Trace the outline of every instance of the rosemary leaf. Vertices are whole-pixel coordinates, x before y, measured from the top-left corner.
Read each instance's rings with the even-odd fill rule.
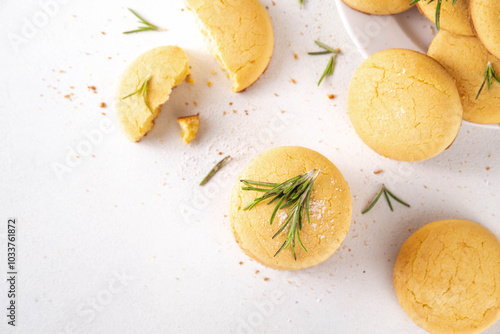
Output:
[[[125,99],[137,94],[140,92],[143,98],[143,100],[147,108],[150,112],[152,114],[154,113],[147,102],[147,91],[148,85],[152,75],[150,73],[145,79],[143,82],[136,91],[122,98],[123,99]]]
[[[391,197],[399,203],[407,207],[410,207],[410,205],[398,198],[383,185],[381,189],[375,198],[363,212],[362,210],[362,214],[365,214],[371,210],[377,203],[382,195],[383,194],[386,200],[391,211],[394,211],[390,198]]]
[[[492,62],[488,62],[485,74],[484,80],[480,88],[476,97],[476,101],[478,99],[487,81],[488,83],[488,89],[490,90],[492,85],[494,81],[495,80],[500,83],[500,79],[496,73],[491,63]]]
[[[325,44],[318,40],[317,41],[316,39],[315,44],[324,49],[330,53],[332,53],[337,54],[341,52],[337,49],[335,49]]]
[[[134,30],[123,32],[123,34],[129,34],[146,31],[160,31],[165,30],[147,21],[143,18],[137,13],[133,10],[129,8],[127,9],[135,16],[139,19],[139,23],[144,25],[145,26],[140,26],[135,30]]]
[[[250,210],[259,204],[267,200],[270,200],[268,204],[276,203],[270,219],[270,224],[272,225],[279,210],[289,208],[287,213],[288,215],[285,221],[272,238],[273,239],[282,233],[287,226],[291,226],[285,240],[274,256],[276,256],[283,250],[287,248],[291,245],[295,260],[297,260],[297,256],[295,248],[297,240],[303,251],[307,251],[300,238],[300,231],[302,228],[305,215],[310,224],[309,209],[310,199],[315,182],[322,170],[313,169],[310,172],[297,176],[279,184],[241,180],[244,185],[241,190],[250,190],[264,192],[262,196],[257,198],[246,206],[243,210]],[[248,185],[258,185],[262,187],[266,187],[266,189],[261,188],[257,190]]]
[[[335,56],[331,55],[330,59],[325,70],[318,83],[318,87],[326,76],[330,76],[333,75],[334,70],[335,66]]]
[[[225,166],[231,159],[231,157],[230,156],[226,156],[226,157],[216,164],[212,169],[206,176],[202,181],[199,186],[203,186],[207,184],[217,172]]]

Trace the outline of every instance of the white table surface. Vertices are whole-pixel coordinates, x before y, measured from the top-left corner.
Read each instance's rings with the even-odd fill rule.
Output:
[[[0,333],[376,333],[423,333],[400,308],[392,285],[392,270],[399,248],[412,231],[432,221],[449,218],[463,218],[478,221],[500,237],[500,131],[464,125],[454,145],[438,157],[421,163],[396,162],[380,157],[361,142],[350,125],[346,110],[348,80],[362,60],[344,29],[332,1],[309,0],[301,11],[296,1],[262,1],[269,9],[276,35],[275,54],[267,71],[255,85],[240,95],[230,92],[230,82],[206,49],[190,12],[183,10],[182,0],[156,1],[40,1],[0,1],[0,155],[0,255],[2,271]],[[320,266],[297,272],[278,271],[264,267],[244,255],[233,238],[227,216],[229,192],[241,169],[259,152],[280,145],[301,145],[321,152],[340,168],[350,185],[354,198],[354,216],[349,234],[338,252]],[[113,108],[113,96],[118,76],[136,56],[156,46],[177,44],[187,51],[195,84],[184,84],[175,90],[158,119],[152,132],[139,143],[129,143],[120,131]],[[6,226],[8,217],[18,218],[18,326],[14,329],[6,325]],[[318,88],[316,84],[329,58],[307,56],[306,51],[315,50],[315,38],[342,49],[335,75]],[[393,214],[383,202],[367,215],[359,214],[383,183],[412,205],[411,209],[396,205]],[[187,147],[181,143],[176,117],[200,112],[201,129],[195,141]],[[120,33],[138,25],[126,8],[131,7],[168,31],[124,35]],[[234,160],[203,189],[197,184],[220,157],[219,152],[233,156]],[[57,3],[45,15],[40,3]],[[496,323],[487,333],[500,333],[500,323]],[[88,86],[96,86],[95,94]]]

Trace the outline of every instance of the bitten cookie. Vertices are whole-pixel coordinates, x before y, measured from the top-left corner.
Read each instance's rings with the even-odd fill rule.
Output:
[[[500,242],[490,231],[478,224],[467,220],[444,220],[429,224],[418,230],[406,240],[399,253],[394,267],[394,285],[401,306],[416,324],[433,334],[463,333],[461,334],[479,333],[493,325],[500,316]]]
[[[469,0],[458,0],[453,6],[453,0],[443,1],[442,4],[440,18],[440,28],[458,34],[468,36],[473,36],[475,35],[471,27],[469,9]],[[438,1],[434,1],[430,2],[422,0],[417,5],[421,13],[428,18],[431,22],[436,23],[436,8]]]
[[[380,15],[388,15],[400,13],[407,10],[411,8],[410,3],[412,1],[404,0],[343,0],[344,3],[350,7],[356,10],[367,14]]]
[[[165,46],[153,49],[141,55],[130,64],[121,77],[115,100],[115,107],[120,123],[122,131],[130,141],[137,142],[153,128],[155,119],[159,115],[162,106],[169,98],[171,91],[183,81],[189,73],[188,60],[184,51],[176,46]]]
[[[341,172],[327,158],[312,150],[301,147],[279,147],[267,151],[259,155],[250,162],[242,172],[233,189],[230,201],[230,217],[233,233],[238,244],[247,255],[265,265],[276,269],[289,270],[304,269],[318,264],[326,260],[336,251],[343,241],[349,229],[352,216],[352,201],[349,187]],[[274,240],[273,237],[286,220],[288,209],[280,210],[274,222],[270,226],[270,219],[275,205],[267,205],[267,201],[256,206],[250,210],[244,210],[244,207],[263,194],[252,191],[243,191],[241,179],[260,182],[281,183],[314,169],[321,169],[322,171],[315,183],[310,202],[310,215],[311,223],[304,221],[300,237],[307,251],[296,245],[297,260],[294,259],[291,247],[283,250],[278,255],[274,256],[286,239],[287,231],[278,235]]]
[[[490,52],[498,58],[500,58],[500,1],[496,0],[470,0],[470,13],[473,26],[479,38]]]
[[[361,139],[376,152],[388,158],[403,161],[419,161],[431,158],[442,152],[452,144],[460,129],[462,118],[462,107],[457,88],[452,78],[438,62],[430,57],[414,51],[399,49],[393,49],[375,53],[362,63],[353,76],[348,91],[348,111],[353,127]]]
[[[490,90],[486,85],[477,99],[476,98],[484,79],[485,72],[488,62],[491,62],[494,68],[500,73],[500,59],[490,54],[478,38],[458,35],[445,31],[441,31],[434,39],[429,48],[428,55],[432,57],[442,64],[455,80],[461,97],[464,112],[463,117],[466,121],[484,124],[489,124],[500,123],[500,85],[496,84],[492,85]]]
[[[232,0],[228,1],[214,0],[184,0],[186,5],[198,18],[202,32],[206,37],[210,51],[217,58],[223,69],[228,72],[233,84],[232,92],[241,92],[254,83],[265,71],[272,57],[274,45],[273,29],[270,18],[266,10],[258,0]]]

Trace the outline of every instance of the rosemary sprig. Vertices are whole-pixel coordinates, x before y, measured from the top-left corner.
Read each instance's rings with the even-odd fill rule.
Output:
[[[336,61],[336,56],[340,53],[340,49],[335,49],[317,40],[315,44],[324,49],[324,51],[312,52],[308,52],[308,55],[313,55],[311,56],[319,55],[323,55],[332,54],[327,65],[327,66],[318,83],[318,87],[319,86],[325,77],[333,75],[335,67]]]
[[[140,26],[135,30],[134,30],[123,32],[123,34],[128,34],[146,31],[160,31],[165,30],[147,21],[138,14],[133,10],[129,8],[128,9],[129,11],[139,19],[139,23],[144,25],[145,26]]]
[[[480,88],[476,97],[476,101],[478,99],[486,83],[487,81],[488,83],[488,88],[490,91],[494,79],[498,82],[500,83],[500,79],[496,73],[490,61],[487,66],[484,80]]]
[[[147,93],[148,85],[152,75],[150,74],[149,74],[139,88],[134,92],[122,98],[123,99],[129,98],[130,97],[141,92],[141,94],[143,97],[144,102],[151,114],[153,114],[153,112],[148,103],[147,102]]]
[[[382,195],[383,194],[388,204],[391,211],[394,211],[393,208],[390,198],[392,197],[394,200],[401,204],[405,206],[410,207],[410,205],[398,198],[383,185],[381,189],[374,199],[369,205],[361,214],[365,214],[371,210],[377,203]]]
[[[212,169],[205,177],[202,181],[201,180],[200,186],[203,186],[209,182],[215,174],[227,164],[231,159],[231,157],[230,156],[226,156],[226,157],[216,164]]]
[[[259,204],[269,199],[268,205],[276,203],[270,219],[271,226],[279,210],[288,208],[288,216],[284,223],[272,238],[275,238],[282,233],[287,226],[290,225],[288,235],[285,241],[275,254],[276,257],[282,250],[287,248],[291,245],[295,260],[297,260],[296,251],[295,253],[296,239],[305,252],[307,251],[300,238],[300,230],[302,229],[304,216],[310,224],[309,208],[310,200],[314,184],[321,172],[321,170],[314,169],[309,172],[290,179],[280,184],[259,182],[244,180],[240,180],[244,185],[243,190],[248,191],[254,191],[265,193],[243,208],[243,210],[250,210]]]
[[[442,2],[443,0],[437,0],[436,8],[435,21],[436,27],[439,32],[440,29],[440,20],[441,14]],[[410,5],[414,5],[422,0],[413,0],[412,0],[410,4]],[[427,1],[427,4],[429,4],[435,1],[436,0],[423,0],[424,2]],[[456,4],[457,0],[453,0],[452,4],[453,6]],[[444,0],[446,1],[448,1],[449,0]]]

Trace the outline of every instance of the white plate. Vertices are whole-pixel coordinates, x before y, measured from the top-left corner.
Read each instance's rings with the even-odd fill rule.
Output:
[[[374,53],[382,50],[394,48],[404,48],[426,53],[430,44],[436,33],[436,27],[422,15],[421,15],[416,7],[397,15],[381,16],[363,14],[347,6],[340,0],[336,0],[336,4],[342,21],[356,47],[365,58]],[[496,129],[500,129],[498,124],[487,125],[471,123],[464,121],[466,123],[485,128]]]

